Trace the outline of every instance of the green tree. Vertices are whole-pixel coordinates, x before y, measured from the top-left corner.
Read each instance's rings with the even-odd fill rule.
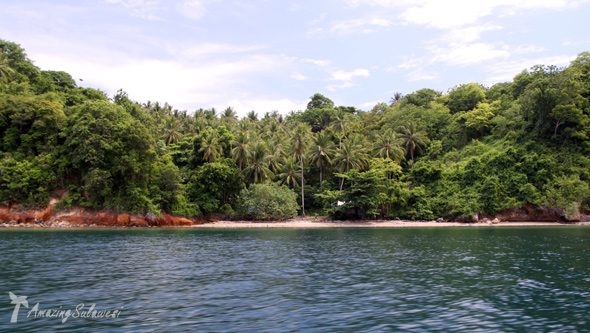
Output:
[[[281,220],[293,217],[297,215],[297,207],[296,194],[285,186],[279,186],[275,184],[251,184],[248,189],[242,190],[240,194],[240,202],[238,212],[244,216],[254,218],[260,220]]]
[[[353,138],[349,138],[343,141],[342,149],[338,150],[334,159],[334,164],[340,173],[344,174],[351,170],[356,169],[356,170],[361,169],[367,166],[369,157],[366,153],[362,145]],[[344,181],[346,179],[342,176],[340,186],[340,192],[342,192]]]
[[[249,159],[251,155],[249,144],[250,142],[250,138],[247,132],[239,132],[236,139],[232,141],[231,144],[233,148],[231,152],[232,158],[238,163],[240,171],[242,170],[242,166],[248,163]]]
[[[333,109],[334,105],[333,101],[326,97],[318,93],[317,93],[313,95],[315,96],[310,97],[310,102],[308,102],[307,106],[307,110],[314,109]]]
[[[377,156],[381,158],[390,159],[399,163],[404,157],[404,152],[401,146],[401,140],[390,128],[382,134],[377,135],[375,143],[373,144],[373,148],[374,156]]]
[[[268,161],[268,153],[266,145],[262,141],[255,144],[251,153],[251,158],[249,164],[243,171],[243,173],[246,179],[253,183],[259,183],[272,178],[273,174],[269,168]]]
[[[342,137],[343,131],[347,129],[347,124],[345,118],[345,112],[341,111],[337,113],[336,118],[333,125],[334,130],[336,130],[339,134],[339,149],[342,149]]]
[[[291,151],[293,155],[298,159],[300,163],[301,173],[301,187],[302,211],[302,215],[305,216],[304,186],[305,181],[303,173],[304,171],[304,156],[307,150],[308,146],[308,137],[309,129],[305,125],[301,124],[295,130],[291,140]]]
[[[404,147],[405,147],[407,152],[409,152],[411,157],[410,162],[413,163],[414,161],[414,152],[416,149],[420,152],[422,151],[422,147],[426,145],[426,140],[427,140],[426,136],[422,132],[417,129],[415,124],[411,123],[406,126],[401,126],[401,135],[403,142]]]
[[[323,169],[332,165],[332,159],[336,151],[335,146],[330,137],[324,132],[320,132],[313,136],[308,153],[309,162],[316,165],[320,170],[320,186],[323,180]]]
[[[165,117],[165,122],[163,131],[162,138],[167,145],[178,143],[182,136],[180,128],[181,128],[180,124],[176,118],[172,116]]]
[[[241,183],[239,175],[239,169],[233,160],[225,158],[220,158],[214,162],[205,164],[196,169],[195,173],[186,186],[186,196],[189,201],[198,204],[203,214],[208,217],[211,213],[220,211],[224,205],[230,205],[234,203],[241,188]]]
[[[401,101],[402,106],[410,104],[417,106],[429,107],[427,106],[438,97],[442,95],[442,93],[431,89],[422,89],[407,95],[402,98]]]
[[[106,101],[90,101],[72,109],[65,128],[61,134],[65,142],[61,145],[60,169],[63,177],[76,180],[81,183],[81,188],[87,195],[88,200],[96,207],[110,207],[124,209],[147,211],[155,209],[149,197],[149,177],[152,173],[157,156],[153,148],[153,139],[144,125],[129,114]]]
[[[299,182],[301,178],[299,172],[300,170],[299,161],[292,157],[288,158],[282,168],[282,173],[279,174],[279,180],[282,182],[280,183],[286,185],[290,188],[295,188],[300,186]]]
[[[480,103],[485,101],[485,91],[478,84],[474,83],[469,84],[460,86],[449,93],[448,98],[448,106],[452,114],[462,111],[467,111],[472,110]]]
[[[203,154],[203,158],[210,163],[214,162],[214,161],[222,156],[223,150],[221,143],[220,143],[218,134],[216,131],[212,131],[202,139],[201,145],[199,151]]]
[[[339,176],[349,180],[352,185],[342,193],[342,200],[344,204],[338,208],[342,211],[347,211],[351,209],[355,212],[355,217],[363,219],[367,217],[374,218],[380,214],[380,209],[381,203],[387,199],[385,182],[386,184],[387,180],[380,171],[372,170],[364,172],[360,172],[357,170],[353,169]]]
[[[4,54],[0,52],[0,78],[4,83],[8,83],[9,79],[11,78],[14,71],[9,65],[8,61],[8,57]]]

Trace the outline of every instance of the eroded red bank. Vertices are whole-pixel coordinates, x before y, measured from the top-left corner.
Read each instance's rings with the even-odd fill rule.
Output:
[[[89,226],[112,227],[155,227],[186,226],[205,223],[208,221],[196,219],[190,219],[164,214],[160,217],[150,214],[143,216],[138,216],[123,214],[115,214],[103,212],[88,211],[81,209],[75,209],[54,213],[53,207],[49,207],[44,210],[15,210],[7,208],[0,208],[0,221],[4,223],[13,224],[37,224],[41,226]]]

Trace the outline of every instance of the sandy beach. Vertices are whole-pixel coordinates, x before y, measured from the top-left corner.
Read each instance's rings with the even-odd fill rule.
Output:
[[[356,221],[333,221],[328,219],[308,217],[299,217],[283,221],[216,221],[208,223],[190,226],[186,226],[186,228],[218,228],[222,229],[227,228],[392,228],[415,227],[464,227],[468,226],[475,227],[515,227],[538,226],[577,226],[586,225],[590,226],[589,222],[568,223],[556,222],[499,222],[494,224],[487,222],[470,223],[458,222],[415,221],[403,220],[378,220]]]

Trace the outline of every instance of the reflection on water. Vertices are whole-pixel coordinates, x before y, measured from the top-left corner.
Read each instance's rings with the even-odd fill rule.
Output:
[[[585,331],[590,325],[586,318],[590,307],[590,228],[567,228],[329,229],[193,230],[76,230],[54,231],[30,230],[0,230],[0,331],[22,330],[72,332],[76,331],[149,332],[174,331],[333,331],[413,331],[560,332]],[[41,308],[73,309],[82,302],[88,307],[94,303],[97,309],[122,310],[119,318],[71,318],[62,324],[59,318],[27,318],[27,314],[37,302]],[[9,292],[27,297],[29,307],[21,307],[17,323],[9,323],[15,306],[10,303]]]

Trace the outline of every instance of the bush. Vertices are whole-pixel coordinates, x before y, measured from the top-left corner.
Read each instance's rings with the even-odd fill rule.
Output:
[[[196,217],[202,214],[198,206],[195,202],[191,202],[183,195],[178,195],[176,198],[176,202],[172,205],[171,213],[186,217]]]
[[[275,184],[251,184],[249,188],[241,191],[240,196],[240,203],[238,209],[239,214],[243,216],[261,220],[281,220],[293,217],[297,215],[297,211],[299,207],[297,204],[297,194],[292,191],[286,186],[279,186]]]

